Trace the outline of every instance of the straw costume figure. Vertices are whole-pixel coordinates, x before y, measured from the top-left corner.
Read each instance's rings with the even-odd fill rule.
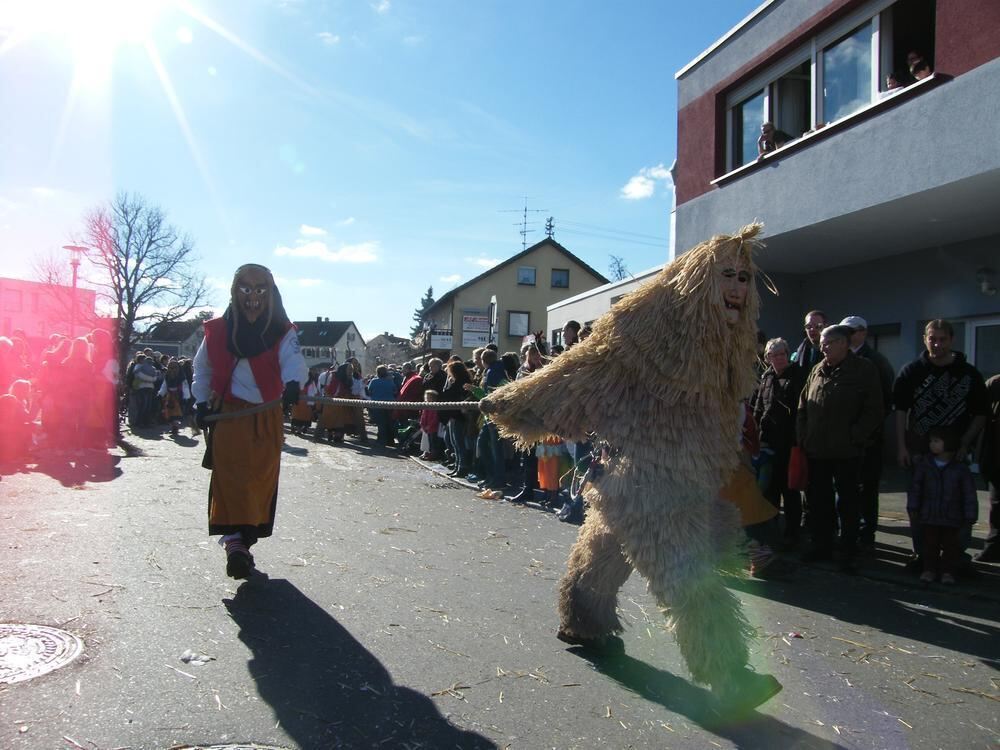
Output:
[[[620,652],[622,626],[616,612],[617,592],[635,568],[641,573],[670,623],[694,681],[710,684],[721,705],[732,710],[748,709],[766,701],[782,688],[772,676],[754,673],[747,666],[751,630],[737,598],[725,588],[722,572],[739,569],[740,513],[735,503],[720,498],[720,490],[739,464],[742,400],[753,390],[758,303],[752,254],[761,225],[753,223],[732,236],[715,236],[671,262],[652,281],[622,299],[594,325],[592,334],[537,372],[489,395],[480,406],[522,448],[553,434],[581,442],[593,430],[610,446],[602,460],[603,470],[584,491],[590,507],[559,587],[560,640],[600,653]]]
[[[271,536],[274,524],[283,434],[282,396],[288,405],[298,402],[300,384],[307,380],[308,369],[300,352],[296,328],[289,322],[270,271],[262,265],[248,264],[237,269],[231,289],[231,302],[222,317],[205,322],[205,337],[195,357],[192,390],[196,399],[199,427],[208,428],[206,462],[212,470],[209,492],[209,535],[223,535],[220,541],[227,553],[227,575],[237,579],[248,578],[255,563],[249,549],[260,538]],[[208,426],[206,415],[221,412],[222,418]]]

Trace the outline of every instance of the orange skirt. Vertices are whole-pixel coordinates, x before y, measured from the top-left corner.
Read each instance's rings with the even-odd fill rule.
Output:
[[[299,400],[293,407],[291,411],[291,420],[298,422],[311,423],[313,419],[313,408],[312,404],[308,403],[303,400]]]
[[[320,418],[320,426],[324,429],[341,431],[348,427],[358,424],[357,412],[361,410],[353,407],[329,404],[324,404]],[[351,395],[338,395],[337,398],[355,399],[358,397]]]
[[[216,422],[212,429],[212,473],[209,496],[209,534],[231,533],[241,526],[258,526],[258,536],[268,536],[273,526],[283,438],[283,417],[281,405],[276,405],[268,411]],[[222,413],[244,410],[256,405],[240,400],[224,402]]]

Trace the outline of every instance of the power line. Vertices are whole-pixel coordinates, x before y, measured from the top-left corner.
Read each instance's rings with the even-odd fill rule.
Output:
[[[667,238],[661,236],[616,229],[602,227],[594,225],[562,219],[560,219],[560,224],[565,225],[567,224],[572,226],[612,233],[628,235],[655,240],[661,240],[665,242]]]
[[[661,248],[665,248],[667,244],[665,237],[658,242],[650,242],[642,240],[597,233],[567,228],[564,228],[559,231],[573,234],[622,243],[648,246]]]

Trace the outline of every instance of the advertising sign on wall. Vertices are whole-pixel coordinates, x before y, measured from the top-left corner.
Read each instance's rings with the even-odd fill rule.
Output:
[[[488,333],[490,324],[489,311],[481,308],[471,308],[462,310],[462,329],[463,333],[481,332]]]
[[[439,334],[433,333],[430,338],[430,342],[431,349],[438,350],[450,350],[453,346],[453,334]]]

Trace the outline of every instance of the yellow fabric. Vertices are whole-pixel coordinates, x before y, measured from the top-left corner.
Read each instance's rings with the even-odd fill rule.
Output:
[[[323,429],[330,430],[342,430],[347,427],[363,423],[358,417],[359,409],[351,407],[329,404],[324,404],[320,418],[320,425]],[[351,395],[338,395],[337,398],[354,399],[358,397]]]
[[[277,489],[283,440],[283,418],[281,406],[277,405],[267,411],[217,422],[213,428],[212,445],[213,467],[210,492],[209,518],[210,524],[225,525],[259,525],[271,523],[273,502]],[[244,410],[255,405],[241,400],[223,403],[222,413]]]
[[[778,509],[763,497],[752,471],[741,463],[731,475],[727,483],[719,492],[720,497],[731,502],[739,508],[743,527],[749,526],[769,520],[778,514]]]
[[[313,409],[312,405],[300,399],[293,407],[291,413],[291,419],[295,421],[304,422],[311,422],[313,418]]]

